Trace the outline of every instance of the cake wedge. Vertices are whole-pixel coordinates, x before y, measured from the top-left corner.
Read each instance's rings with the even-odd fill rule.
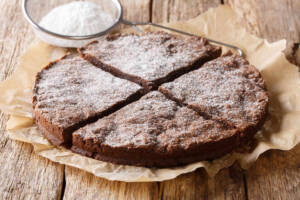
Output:
[[[141,96],[145,90],[139,85],[116,77],[94,66],[78,56],[74,55],[68,55],[57,61],[52,62],[37,74],[33,92],[33,111],[36,123],[41,132],[55,145],[71,145],[72,132],[80,127],[112,112],[127,103],[133,101]]]
[[[155,88],[162,83],[170,81],[183,74],[200,66],[207,61],[217,58],[221,53],[221,48],[210,44],[208,42],[205,38],[197,37],[186,37],[177,35],[173,35],[165,32],[147,32],[140,34],[131,33],[129,34],[121,34],[109,35],[102,39],[93,42],[79,49],[78,50],[82,57],[102,69],[115,75],[137,83],[149,89],[153,87]]]

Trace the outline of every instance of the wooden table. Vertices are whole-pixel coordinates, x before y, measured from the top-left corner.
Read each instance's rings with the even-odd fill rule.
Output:
[[[113,182],[95,177],[88,173],[74,168],[57,164],[36,155],[33,151],[31,145],[10,140],[5,131],[5,126],[8,116],[0,112],[0,199],[281,199],[300,199],[300,144],[289,152],[277,151],[270,151],[261,156],[257,162],[247,171],[241,170],[237,164],[227,169],[220,171],[214,179],[209,179],[205,171],[201,168],[195,172],[183,175],[173,180],[163,182],[145,183],[135,183]],[[288,47],[285,53],[292,62],[300,64],[300,51],[299,47],[300,37],[300,0],[225,0],[243,19],[246,28],[252,33],[272,41],[284,38],[288,40]],[[18,59],[22,53],[33,39],[34,35],[29,26],[24,20],[21,12],[19,0],[0,0],[0,11],[0,80],[4,80],[9,77],[17,65]],[[188,19],[197,16],[211,7],[215,7],[224,2],[219,0],[122,0],[126,19],[137,21],[165,22]],[[45,6],[53,1],[45,1]]]

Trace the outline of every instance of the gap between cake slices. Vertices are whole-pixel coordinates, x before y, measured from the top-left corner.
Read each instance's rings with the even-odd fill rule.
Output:
[[[238,129],[243,136],[245,142],[251,139],[262,126],[267,118],[269,98],[264,82],[259,72],[255,67],[251,65],[243,58],[237,55],[226,54],[221,57],[206,63],[200,68],[192,72],[185,74],[171,82],[166,83],[161,85],[158,90],[164,94],[169,98],[177,102],[182,106],[186,106],[194,110],[207,119],[210,119],[224,123],[231,127]]]
[[[94,66],[78,56],[74,55],[68,55],[57,61],[52,62],[45,67],[42,71],[37,74],[36,80],[33,92],[34,94],[33,99],[34,115],[36,122],[46,137],[55,145],[60,145],[71,146],[71,134],[77,129],[117,110],[129,103],[137,100],[146,92],[143,88],[136,84],[116,77]]]
[[[190,71],[198,68],[207,61],[217,58],[221,55],[221,48],[208,43],[206,39],[199,37],[176,36],[165,32],[148,32],[140,34],[131,33],[127,34],[117,34],[109,35],[97,41],[94,41],[87,45],[78,49],[78,51],[82,57],[105,71],[109,72],[118,77],[126,79],[139,84],[149,90],[155,90],[160,84],[171,81],[180,76]]]

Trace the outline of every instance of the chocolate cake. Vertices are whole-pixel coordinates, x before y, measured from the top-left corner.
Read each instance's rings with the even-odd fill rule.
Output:
[[[251,65],[243,58],[237,55],[226,55],[205,64],[199,69],[186,74],[171,82],[163,84],[158,90],[182,105],[187,106],[209,119],[225,122],[233,127],[237,128],[242,132],[250,137],[254,135],[261,126],[263,124],[267,114],[268,97],[263,79],[257,69]]]
[[[198,67],[205,62],[218,57],[221,53],[221,48],[209,44],[206,39],[198,37],[185,37],[172,35],[165,32],[148,32],[140,35],[132,34],[123,34],[110,35],[99,41],[95,41],[84,47],[79,49],[80,54],[86,59],[106,71],[110,72],[115,75],[140,84],[148,88],[152,86],[156,86],[164,82],[172,80],[180,75]]]
[[[162,94],[157,91],[153,91],[142,97],[140,100],[128,105],[114,113],[82,128],[73,133],[73,142],[72,151],[101,160],[121,164],[126,164],[151,167],[168,167],[181,165],[201,160],[212,159],[225,154],[231,151],[239,145],[239,131],[220,123],[210,120],[204,118],[194,111],[186,107],[182,107],[178,105],[173,101],[168,99]]]
[[[51,63],[37,74],[33,94],[33,100],[34,112],[36,123],[45,136],[55,145],[67,144],[71,142],[71,135],[74,130],[81,126],[97,119],[117,109],[123,104],[135,100],[143,91],[140,86],[134,83],[115,77],[108,73],[94,66],[78,56],[68,55],[57,61]]]
[[[100,160],[120,164],[153,167],[173,167],[203,160],[211,160],[227,154],[253,140],[253,136],[261,127],[266,119],[268,107],[268,97],[263,79],[257,69],[240,56],[228,54],[220,57],[220,48],[210,45],[204,38],[175,36],[167,33],[160,32],[156,33],[110,35],[79,49],[81,56],[75,55],[68,55],[57,61],[50,63],[37,75],[33,92],[33,110],[38,128],[53,145],[63,145],[77,153]]]

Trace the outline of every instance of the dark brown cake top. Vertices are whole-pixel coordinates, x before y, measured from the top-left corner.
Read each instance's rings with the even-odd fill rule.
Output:
[[[168,74],[181,68],[187,67],[204,58],[213,57],[209,59],[212,59],[216,57],[220,54],[220,48],[209,44],[205,39],[197,37],[186,37],[171,35],[165,32],[149,32],[139,35],[133,34],[111,35],[97,42],[92,43],[81,49],[82,53],[90,55],[95,57],[103,64],[116,68],[124,73],[140,77],[148,81],[153,81],[167,76]]]
[[[215,142],[219,140],[233,136],[237,132],[227,127],[227,128],[211,120],[206,120],[191,109],[184,107],[180,107],[173,101],[169,100],[161,93],[154,91],[144,96],[140,100],[129,105],[110,115],[84,127],[78,130],[73,133],[73,138],[79,137],[86,141],[85,145],[90,145],[88,149],[94,152],[105,150],[100,147],[108,146],[111,148],[127,148],[126,152],[133,149],[144,150],[146,147],[147,151],[163,152],[165,154],[190,148],[194,145],[199,145],[211,142]]]
[[[236,55],[224,56],[209,62],[204,65],[199,69],[184,75],[172,82],[163,84],[159,90],[169,93],[169,95],[183,103],[188,105],[209,116],[216,119],[222,119],[232,123],[237,126],[243,128],[257,124],[264,118],[267,111],[268,97],[265,89],[264,82],[257,69],[249,64],[246,60]]]
[[[34,109],[38,110],[43,116],[46,119],[54,125],[62,128],[66,128],[90,117],[96,115],[117,103],[124,100],[129,96],[141,89],[139,85],[113,76],[92,65],[78,56],[73,56],[69,55],[57,62],[51,63],[38,74],[34,90]]]

